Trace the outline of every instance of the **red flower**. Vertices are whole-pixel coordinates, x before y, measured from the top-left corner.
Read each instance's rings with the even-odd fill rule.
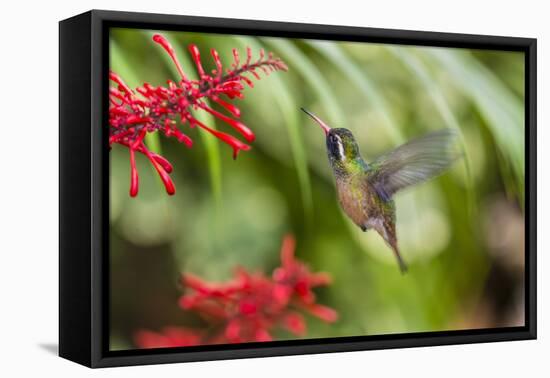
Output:
[[[305,264],[295,259],[294,255],[295,245],[294,237],[286,236],[283,242],[281,250],[281,257],[282,265],[273,272],[273,279],[276,284],[275,290],[280,301],[289,300],[294,299],[294,303],[298,306],[316,316],[328,322],[334,322],[337,318],[337,313],[332,309],[315,303],[315,295],[312,289],[318,286],[324,286],[329,285],[332,281],[330,275],[324,272],[318,273],[312,273]]]
[[[317,286],[328,285],[331,281],[327,273],[311,273],[305,264],[294,259],[295,242],[291,235],[284,238],[281,250],[282,267],[276,269],[271,278],[260,273],[251,274],[242,269],[238,269],[233,280],[222,284],[214,284],[206,282],[193,275],[185,274],[182,281],[191,292],[181,297],[180,304],[182,308],[196,312],[215,328],[220,330],[221,334],[213,335],[214,342],[238,343],[252,341],[268,341],[273,339],[272,331],[279,327],[283,328],[298,336],[303,336],[306,331],[306,322],[299,310],[304,309],[328,322],[334,322],[338,316],[333,309],[316,304],[312,289]]]
[[[240,109],[223,99],[223,96],[231,100],[235,98],[243,99],[244,83],[252,88],[254,83],[245,74],[249,74],[260,80],[258,69],[267,74],[273,71],[287,71],[287,67],[281,60],[273,57],[270,52],[266,58],[264,51],[260,49],[260,57],[253,62],[251,49],[247,47],[247,56],[245,62],[241,63],[238,51],[233,49],[234,64],[224,71],[220,58],[216,50],[212,49],[211,54],[217,68],[208,74],[202,66],[199,49],[193,44],[188,46],[199,75],[199,80],[190,80],[185,74],[171,44],[161,35],[156,34],[153,38],[169,55],[177,68],[180,78],[179,82],[168,81],[166,86],[153,86],[147,83],[133,90],[115,73],[111,71],[109,75],[110,80],[116,85],[109,90],[110,107],[109,112],[109,121],[110,131],[109,144],[118,143],[130,149],[131,174],[130,195],[135,197],[138,192],[138,175],[135,162],[135,152],[143,153],[149,160],[160,176],[168,194],[175,194],[175,187],[169,175],[173,168],[166,159],[149,151],[143,139],[147,133],[161,131],[166,137],[174,137],[188,147],[192,147],[192,139],[180,130],[181,125],[188,123],[191,128],[197,127],[213,135],[232,147],[234,159],[241,150],[248,151],[250,146],[231,135],[211,128],[198,120],[190,113],[191,109],[206,111],[229,125],[249,143],[255,141],[254,133],[245,125],[236,119],[240,117]],[[226,110],[231,116],[226,115],[210,107],[205,103],[204,99],[210,99]]]
[[[134,335],[135,343],[141,348],[160,348],[184,346],[191,346],[200,344],[201,336],[197,331],[179,327],[167,327],[160,333],[144,330],[139,331]]]
[[[312,273],[305,264],[295,259],[294,255],[295,243],[293,237],[287,235],[283,241],[281,252],[282,265],[274,271],[271,277],[260,273],[250,273],[242,269],[237,269],[233,279],[224,283],[211,283],[191,274],[185,274],[182,278],[183,283],[189,292],[181,297],[179,303],[181,308],[197,313],[208,325],[205,330],[191,333],[193,337],[199,335],[198,339],[182,338],[180,346],[190,345],[189,340],[197,343],[191,345],[226,343],[273,341],[273,331],[279,328],[285,329],[295,335],[305,336],[307,328],[305,319],[300,311],[305,311],[329,323],[337,321],[337,314],[335,310],[317,303],[312,288],[331,284],[331,279],[327,273]],[[147,331],[140,331],[136,337],[136,344],[142,348],[148,345],[161,344],[176,340],[166,332],[159,334]]]
[[[273,282],[261,273],[251,274],[241,269],[236,272],[235,278],[228,283],[214,285],[203,281],[192,275],[184,275],[183,280],[184,284],[194,292],[181,297],[180,306],[184,309],[193,311],[197,313],[216,328],[220,329],[221,334],[213,337],[218,342],[236,343],[250,341],[270,341],[272,337],[269,331],[278,321],[278,317],[287,305],[277,301],[273,296]]]

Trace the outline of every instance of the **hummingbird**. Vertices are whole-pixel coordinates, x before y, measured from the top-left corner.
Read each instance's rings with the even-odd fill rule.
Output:
[[[393,196],[400,190],[426,181],[443,173],[459,156],[454,149],[457,133],[451,129],[444,129],[427,134],[404,144],[368,163],[361,156],[358,145],[351,131],[345,128],[332,128],[311,112],[300,108],[307,114],[321,127],[325,134],[328,158],[335,180],[337,194],[340,205],[347,216],[364,232],[372,228],[383,238],[396,257],[402,274],[407,271],[407,266],[399,251],[396,232],[396,210]]]

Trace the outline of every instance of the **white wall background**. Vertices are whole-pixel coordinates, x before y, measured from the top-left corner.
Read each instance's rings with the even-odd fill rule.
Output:
[[[527,374],[546,377],[550,370],[547,359],[550,354],[550,329],[546,320],[549,314],[547,258],[545,254],[550,246],[546,216],[550,211],[549,196],[550,184],[545,165],[550,159],[547,105],[550,99],[550,79],[548,74],[550,43],[549,13],[544,1],[524,0],[489,2],[466,0],[443,1],[439,0],[355,1],[350,0],[302,2],[294,0],[256,1],[229,0],[171,1],[74,1],[61,5],[51,1],[6,0],[2,5],[0,28],[0,93],[1,97],[0,136],[0,373],[4,377],[35,376],[99,377],[148,377],[152,376],[203,377],[374,377],[387,376],[458,377],[471,376],[512,377]],[[317,355],[109,369],[92,371],[56,357],[53,351],[57,343],[58,149],[58,21],[92,8],[317,23],[533,37],[538,38],[539,208],[539,341],[531,341]]]

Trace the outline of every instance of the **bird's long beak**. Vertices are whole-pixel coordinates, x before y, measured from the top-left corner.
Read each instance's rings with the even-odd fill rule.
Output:
[[[303,108],[300,109],[307,114],[312,118],[318,123],[325,133],[327,136],[331,128],[319,118],[312,113],[307,110]]]

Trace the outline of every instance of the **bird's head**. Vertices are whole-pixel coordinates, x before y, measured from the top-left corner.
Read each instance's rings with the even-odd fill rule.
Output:
[[[344,163],[348,161],[352,161],[360,157],[360,155],[358,147],[354,137],[350,130],[343,128],[331,128],[317,116],[303,108],[300,109],[303,111],[316,121],[325,133],[326,139],[327,152],[331,163]]]

